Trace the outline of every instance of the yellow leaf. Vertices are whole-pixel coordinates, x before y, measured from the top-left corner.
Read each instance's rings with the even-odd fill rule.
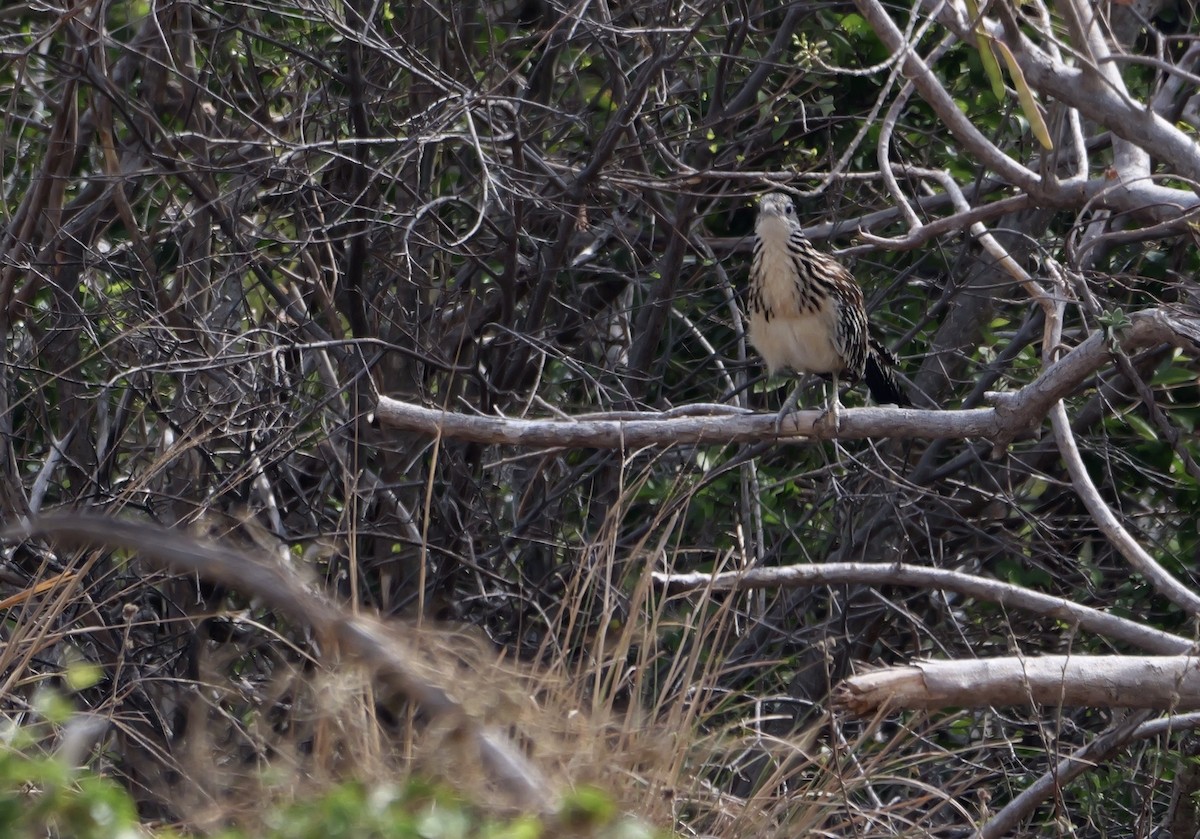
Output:
[[[992,39],[1005,61],[1014,87],[1017,91],[1022,110],[1030,124],[1031,131],[1045,149],[1050,150],[1054,148],[1046,123],[1035,94],[1029,86],[1012,52],[1004,42]]]

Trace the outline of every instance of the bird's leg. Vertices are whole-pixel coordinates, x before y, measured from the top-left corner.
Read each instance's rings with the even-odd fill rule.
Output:
[[[835,434],[840,431],[840,418],[842,406],[840,400],[838,378],[835,372],[832,376],[831,389],[826,404],[826,409],[817,420],[815,425],[830,427]]]
[[[801,379],[792,390],[789,396],[785,399],[781,408],[775,419],[774,428],[776,436],[780,435],[783,420],[798,408],[801,389],[803,384]]]

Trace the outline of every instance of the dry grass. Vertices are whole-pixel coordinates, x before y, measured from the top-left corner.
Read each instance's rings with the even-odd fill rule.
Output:
[[[574,576],[565,582],[558,609],[547,616],[536,654],[520,662],[471,627],[408,621],[391,623],[392,640],[423,679],[446,690],[476,724],[506,733],[560,792],[586,783],[606,789],[629,811],[653,824],[694,836],[927,835],[938,825],[970,825],[978,815],[973,791],[988,774],[968,768],[980,746],[952,730],[963,720],[850,721],[824,713],[794,731],[785,689],[789,661],[765,657],[740,645],[764,606],[757,595],[704,598],[664,597],[650,585],[651,570],[696,562],[674,550],[691,489],[679,482],[677,504],[662,506],[633,552],[618,556],[616,535],[643,484],[634,479],[610,511],[600,537],[575,551]],[[76,707],[108,720],[109,728],[93,755],[94,765],[123,777],[148,815],[206,832],[234,822],[253,829],[267,812],[264,803],[311,795],[342,779],[399,779],[415,774],[440,779],[487,808],[512,810],[512,800],[487,772],[459,724],[430,716],[401,696],[387,694],[364,668],[341,660],[335,645],[261,607],[245,593],[228,592],[223,612],[163,618],[156,597],[180,602],[196,581],[152,572],[140,558],[88,551],[70,562],[79,573],[11,611],[0,666],[5,677],[6,713],[15,720],[32,720],[41,690],[66,691]],[[79,662],[112,662],[79,681]],[[713,560],[720,570],[737,565],[731,554]],[[957,756],[937,743],[962,742]],[[119,612],[125,623],[104,619]]]

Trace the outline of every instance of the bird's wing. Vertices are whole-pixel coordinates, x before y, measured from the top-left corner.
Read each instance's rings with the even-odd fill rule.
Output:
[[[838,275],[833,294],[838,322],[835,331],[835,348],[844,361],[848,378],[857,379],[862,377],[866,360],[867,350],[868,324],[862,290],[848,270],[839,263],[830,260],[829,271]]]

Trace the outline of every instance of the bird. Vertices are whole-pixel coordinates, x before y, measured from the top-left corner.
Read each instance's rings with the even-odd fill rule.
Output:
[[[776,191],[761,198],[755,229],[755,237],[748,292],[749,342],[761,356],[771,376],[787,371],[818,374],[832,379],[832,387],[821,421],[831,421],[835,430],[840,427],[839,379],[854,383],[863,379],[876,403],[904,406],[910,404],[896,377],[897,358],[871,335],[862,290],[851,273],[833,257],[817,249],[803,233],[792,198]],[[776,433],[786,415],[798,404],[798,385],[776,416]]]

